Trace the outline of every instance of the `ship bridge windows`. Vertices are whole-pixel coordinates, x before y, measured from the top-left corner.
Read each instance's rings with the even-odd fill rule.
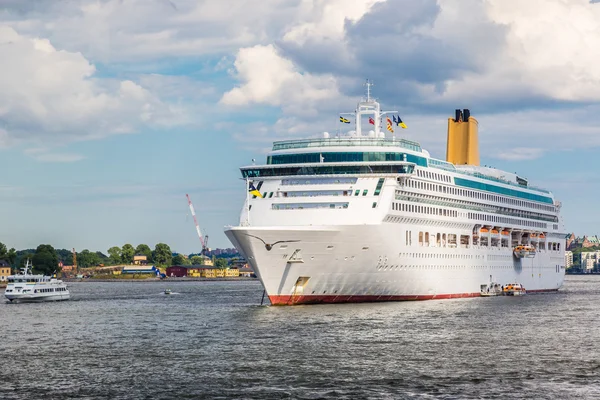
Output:
[[[414,170],[414,165],[397,163],[399,164],[376,164],[354,165],[328,165],[324,164],[303,166],[271,167],[245,168],[241,170],[243,178],[254,178],[284,176],[305,175],[339,175],[346,174],[350,175],[365,174],[412,174]],[[303,181],[303,179],[298,179],[298,181]]]
[[[352,192],[348,190],[317,190],[311,191],[310,189],[306,191],[291,191],[283,192],[283,197],[310,197],[331,196],[349,196]]]
[[[324,152],[318,153],[313,153],[288,154],[267,156],[267,165],[292,164],[315,163],[329,163],[352,162],[395,161],[407,161],[422,166],[427,166],[427,159],[423,157],[405,153],[389,152]]]
[[[282,185],[304,185],[341,184],[355,184],[359,178],[351,177],[342,177],[338,178],[314,178],[292,179],[282,179]]]
[[[337,202],[333,203],[327,202],[321,203],[276,203],[272,204],[272,210],[300,210],[307,209],[305,210],[326,209],[347,209],[349,204],[350,203],[344,202]]]

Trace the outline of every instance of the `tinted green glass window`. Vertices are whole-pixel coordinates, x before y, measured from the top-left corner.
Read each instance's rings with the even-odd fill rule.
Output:
[[[292,154],[282,155],[267,156],[267,164],[287,164],[310,163],[315,163],[320,162],[321,158],[324,163],[338,162],[391,161],[405,161],[412,162],[421,166],[427,166],[427,159],[416,155],[402,153],[366,152],[327,152],[323,153]]]
[[[486,191],[501,194],[545,203],[552,204],[553,202],[552,198],[535,194],[523,192],[518,190],[506,188],[494,185],[469,180],[461,178],[455,178],[456,185],[464,187]]]
[[[374,195],[379,195],[384,182],[384,178],[380,178],[377,185],[375,190]]]

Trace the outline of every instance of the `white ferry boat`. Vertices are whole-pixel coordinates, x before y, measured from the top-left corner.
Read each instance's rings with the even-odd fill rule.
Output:
[[[13,275],[8,277],[8,283],[5,292],[5,296],[9,301],[22,302],[36,302],[51,301],[70,300],[70,294],[66,284],[61,280],[48,276],[32,274],[31,265],[28,259],[26,266],[22,269],[20,274]]]
[[[446,160],[434,158],[416,142],[385,136],[382,126],[386,120],[389,133],[394,129],[388,116],[397,112],[381,111],[379,103],[370,97],[370,88],[367,82],[367,95],[348,118],[355,118],[355,128],[345,134],[331,135],[325,132],[321,138],[275,142],[265,164],[241,167],[248,191],[238,226],[224,228],[226,235],[253,267],[273,305],[375,301],[442,299],[480,296],[481,286],[497,282],[520,282],[531,292],[556,291],[562,286],[565,272],[565,231],[560,214],[561,203],[549,191],[532,186],[526,179],[515,174],[479,165],[478,122],[467,110],[456,110],[455,117],[448,119],[448,136]],[[372,130],[363,134],[363,125],[368,123]],[[340,117],[342,124],[351,120]]]

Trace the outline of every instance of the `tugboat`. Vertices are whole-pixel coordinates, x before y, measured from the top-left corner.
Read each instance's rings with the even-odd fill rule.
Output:
[[[36,302],[70,300],[70,293],[65,283],[54,276],[34,275],[32,272],[32,265],[28,259],[25,267],[21,269],[21,273],[9,276],[7,286],[5,290],[5,297],[12,302]]]

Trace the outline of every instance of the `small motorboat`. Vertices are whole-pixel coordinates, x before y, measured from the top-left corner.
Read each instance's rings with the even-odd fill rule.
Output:
[[[501,285],[497,283],[490,283],[488,284],[482,284],[480,287],[480,294],[482,297],[486,297],[497,296],[503,295],[503,293]]]
[[[171,295],[172,293],[171,289],[165,289],[164,292],[165,295]]]

